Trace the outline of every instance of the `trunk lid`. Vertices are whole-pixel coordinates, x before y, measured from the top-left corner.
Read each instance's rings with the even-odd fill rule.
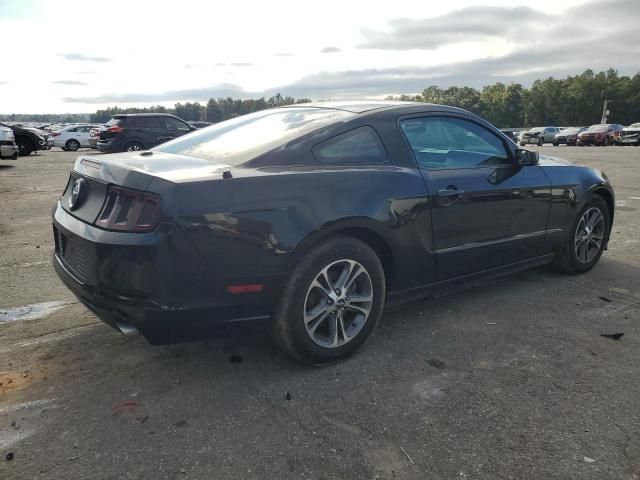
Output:
[[[222,172],[228,168],[226,164],[161,152],[130,152],[97,156],[87,155],[78,156],[61,199],[61,206],[72,215],[87,223],[94,223],[103,208],[110,184],[139,191],[155,193],[162,198],[165,213],[168,213],[169,205],[173,204],[178,183],[211,179],[222,179]],[[74,202],[74,185],[79,191],[79,201]]]

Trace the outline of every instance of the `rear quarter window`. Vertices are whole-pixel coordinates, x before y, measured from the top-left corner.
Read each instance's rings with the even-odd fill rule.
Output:
[[[341,134],[333,138],[327,140],[315,146],[312,150],[315,157],[319,162],[331,164],[356,163],[378,163],[387,161],[387,153],[374,129],[368,126],[364,126]]]

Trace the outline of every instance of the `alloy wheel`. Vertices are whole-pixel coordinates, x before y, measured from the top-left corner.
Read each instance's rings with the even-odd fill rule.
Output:
[[[363,328],[371,312],[373,303],[373,290],[372,281],[369,273],[363,265],[353,260],[343,259],[334,262],[322,269],[308,288],[304,304],[304,322],[307,333],[313,342],[322,347],[329,348],[336,348],[344,345],[354,339]]]
[[[589,263],[594,260],[598,254],[603,244],[605,232],[605,220],[602,211],[596,207],[592,207],[585,211],[577,225],[574,237],[574,246],[576,257],[580,263]]]

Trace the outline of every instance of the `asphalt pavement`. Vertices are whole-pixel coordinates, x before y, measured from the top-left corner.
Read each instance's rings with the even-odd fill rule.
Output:
[[[339,365],[316,369],[297,364],[277,349],[266,334],[256,333],[169,346],[150,346],[144,339],[125,337],[100,322],[69,293],[53,272],[50,211],[65,185],[76,154],[52,150],[0,164],[0,479],[539,479],[640,479],[640,147],[559,147],[543,146],[540,151],[605,170],[615,187],[617,210],[609,249],[589,274],[568,277],[544,267],[521,273],[450,296],[416,302],[384,315],[374,337],[360,353]],[[600,335],[625,333],[617,340]]]

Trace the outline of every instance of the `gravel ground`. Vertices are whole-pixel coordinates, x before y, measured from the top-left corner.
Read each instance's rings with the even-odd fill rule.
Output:
[[[263,333],[153,348],[140,338],[126,338],[101,323],[71,296],[52,271],[51,207],[64,186],[76,154],[52,150],[0,165],[0,479],[202,479],[221,478],[256,479],[428,479],[479,478],[640,479],[640,180],[640,147],[585,148],[544,146],[541,152],[604,169],[616,187],[617,211],[610,248],[590,274],[570,277],[540,267],[451,296],[414,303],[385,315],[375,336],[361,353],[340,365],[313,370],[287,359]],[[618,342],[599,334],[625,332]]]

